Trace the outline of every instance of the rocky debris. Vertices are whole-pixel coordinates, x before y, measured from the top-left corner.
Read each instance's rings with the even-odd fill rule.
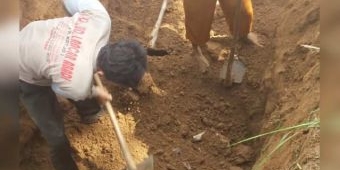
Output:
[[[190,130],[188,126],[186,125],[182,125],[180,129],[181,136],[184,138],[187,138],[189,135]]]
[[[202,132],[194,136],[193,137],[193,142],[198,142],[202,141],[203,135],[207,132],[203,131],[205,132]]]
[[[164,125],[162,126],[168,125],[172,122],[172,118],[168,115],[163,115],[165,116],[162,116],[160,121],[160,125]]]
[[[250,146],[244,145],[241,145],[243,144],[237,146],[232,150],[235,156],[235,159],[232,161],[237,165],[239,165],[245,163],[249,161],[251,161],[251,160],[254,155],[254,151]]]
[[[233,166],[228,169],[230,170],[243,170],[243,168],[237,166]]]
[[[166,167],[167,170],[176,170],[176,169],[173,165],[167,164]]]

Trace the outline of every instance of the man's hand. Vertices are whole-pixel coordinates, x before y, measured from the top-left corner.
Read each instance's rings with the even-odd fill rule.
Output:
[[[106,102],[111,101],[112,101],[112,96],[108,91],[107,89],[102,87],[96,86],[94,87],[96,92],[96,97],[98,101],[101,105],[105,105]]]
[[[108,91],[102,84],[99,77],[103,77],[104,75],[105,74],[101,71],[97,71],[95,74],[95,80],[97,76],[98,80],[99,79],[97,83],[99,83],[99,85],[92,87],[95,89],[93,89],[95,94],[95,96],[100,104],[103,105],[105,105],[106,102],[111,101],[112,101],[112,96]]]

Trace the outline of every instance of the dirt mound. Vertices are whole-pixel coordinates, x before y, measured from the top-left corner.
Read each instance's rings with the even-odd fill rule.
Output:
[[[262,130],[273,129],[277,124],[276,120],[280,120],[283,125],[291,125],[305,119],[306,113],[317,106],[318,98],[318,65],[318,56],[296,47],[299,43],[317,44],[318,37],[313,36],[318,30],[317,9],[318,3],[313,1],[306,1],[300,2],[280,0],[276,1],[262,0],[254,0],[255,15],[254,30],[265,41],[265,48],[246,47],[241,50],[241,54],[248,69],[244,83],[230,88],[224,88],[218,80],[219,70],[223,64],[212,58],[212,67],[209,73],[202,75],[199,71],[198,66],[190,55],[191,51],[190,43],[185,39],[184,18],[182,0],[172,0],[167,11],[161,29],[157,47],[169,49],[171,55],[159,58],[149,58],[149,70],[153,79],[160,89],[164,90],[163,95],[149,95],[143,96],[138,100],[131,100],[124,97],[123,92],[115,87],[111,88],[115,99],[113,105],[120,113],[119,118],[120,124],[135,158],[140,161],[148,154],[155,154],[155,169],[197,169],[201,170],[222,169],[236,170],[241,169],[250,169],[258,157],[264,141],[252,142],[229,149],[227,145],[257,134]],[[99,123],[90,126],[81,124],[72,106],[67,103],[63,102],[66,111],[65,124],[69,138],[72,144],[78,165],[83,169],[99,170],[112,169],[116,170],[124,168],[124,162],[121,158],[120,150],[107,114]],[[137,0],[127,3],[122,0],[102,0],[112,17],[112,28],[111,41],[129,38],[137,39],[145,44],[149,41],[149,35],[157,18],[162,1],[146,0]],[[39,134],[25,131],[23,135],[30,139],[23,150],[21,167],[25,170],[52,169],[46,144]],[[65,14],[59,0],[52,0],[48,2],[35,0],[21,0],[23,12],[22,26],[33,20],[61,17]],[[226,24],[219,9],[216,13],[213,29],[214,35],[229,35]],[[201,142],[194,142],[191,137],[202,132],[206,132]],[[228,44],[223,41],[209,43],[219,46]],[[280,164],[272,164],[268,163],[268,167],[275,167],[280,170]],[[267,140],[268,144],[275,143],[276,138]],[[219,51],[213,49],[213,55],[218,55]],[[279,157],[277,159],[282,161],[288,159]],[[286,155],[292,154],[291,149]]]

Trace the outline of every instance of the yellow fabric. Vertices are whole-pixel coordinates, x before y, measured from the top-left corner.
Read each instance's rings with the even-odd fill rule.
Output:
[[[210,38],[210,34],[211,26],[213,21],[216,4],[217,0],[183,0],[185,15],[186,36],[194,45],[204,45]],[[252,0],[241,0],[242,2],[241,12],[240,19],[240,26],[241,26],[239,31],[240,37],[246,37],[249,32],[250,32],[252,27],[253,13]],[[232,34],[233,32],[233,25],[234,15],[237,5],[238,0],[219,0],[222,9],[225,15],[227,23]]]

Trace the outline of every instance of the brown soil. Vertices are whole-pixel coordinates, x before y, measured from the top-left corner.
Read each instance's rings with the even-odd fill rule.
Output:
[[[124,90],[111,86],[114,98],[113,106],[120,112],[119,117],[120,125],[136,160],[140,161],[149,154],[155,154],[155,169],[174,169],[225,170],[251,169],[254,164],[258,164],[262,157],[271,151],[284,134],[248,143],[229,149],[227,144],[280,127],[290,126],[309,120],[310,112],[318,107],[319,95],[319,54],[298,47],[299,44],[308,44],[319,45],[319,2],[311,0],[301,1],[271,0],[254,0],[255,15],[254,30],[266,44],[264,48],[246,46],[240,52],[247,67],[247,74],[243,83],[229,88],[222,87],[218,77],[222,62],[211,59],[211,69],[207,74],[201,75],[197,64],[190,55],[191,51],[190,43],[185,39],[185,33],[182,0],[172,0],[166,13],[160,33],[157,47],[170,50],[171,56],[149,58],[149,71],[161,92],[142,96],[137,100],[126,98]],[[98,123],[91,125],[81,124],[72,106],[66,102],[62,102],[66,111],[65,124],[79,167],[85,170],[116,170],[124,168],[124,162],[121,157],[120,150],[108,114]],[[122,0],[102,0],[112,17],[112,28],[111,41],[129,38],[137,39],[146,44],[159,12],[161,1],[149,0],[135,0],[128,3]],[[288,169],[298,164],[307,169],[318,169],[318,130],[300,134],[286,145],[286,149],[267,161],[265,169]],[[48,170],[53,168],[48,156],[48,148],[45,142],[28,119],[23,117],[23,131],[20,139],[23,146],[21,166],[23,170]],[[21,0],[23,15],[21,22],[22,26],[33,20],[61,17],[65,14],[59,0],[42,1],[34,0]],[[213,27],[214,35],[229,35],[228,28],[222,16],[222,11],[218,9]],[[218,56],[221,45],[228,45],[227,37],[225,41],[210,41],[209,46],[214,56]],[[192,142],[192,136],[206,131],[201,142]]]

